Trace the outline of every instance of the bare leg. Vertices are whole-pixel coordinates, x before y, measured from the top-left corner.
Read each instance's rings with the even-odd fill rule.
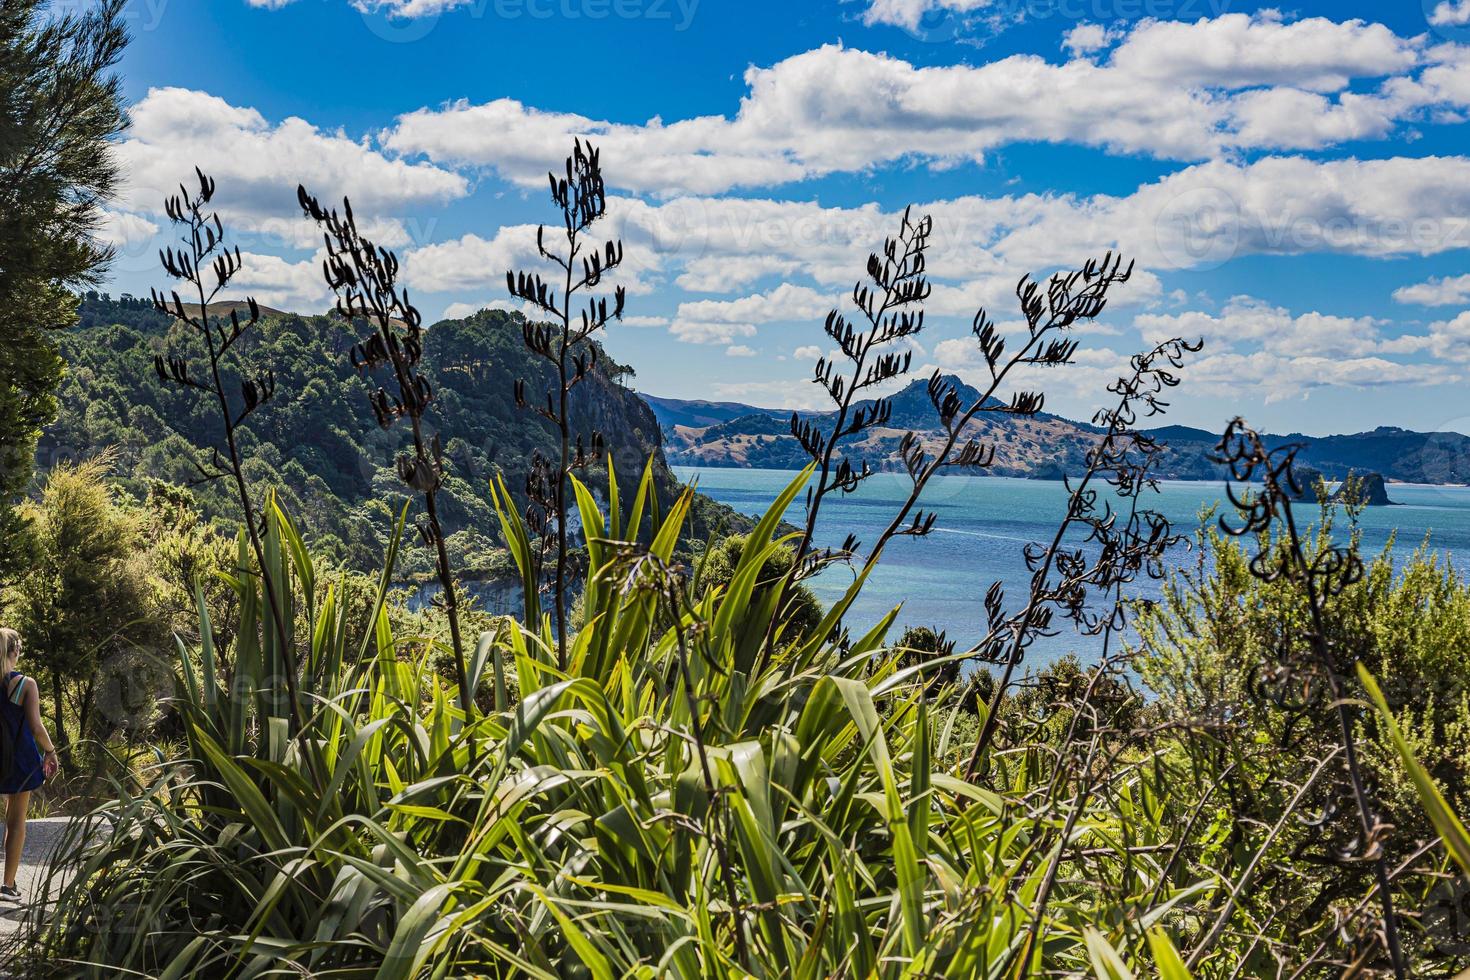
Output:
[[[4,886],[15,887],[26,834],[26,818],[31,793],[27,791],[6,796],[4,854]]]

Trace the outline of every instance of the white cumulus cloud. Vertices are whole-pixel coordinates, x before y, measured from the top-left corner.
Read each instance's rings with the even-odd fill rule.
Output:
[[[121,206],[134,213],[157,216],[163,212],[164,199],[183,183],[188,190],[196,187],[195,164],[217,181],[216,206],[236,234],[263,235],[307,245],[320,240],[317,232],[300,211],[295,190],[299,183],[328,200],[349,195],[364,227],[389,246],[405,244],[414,238],[408,215],[417,209],[462,198],[470,192],[468,179],[431,163],[404,161],[338,131],[328,131],[295,116],[273,124],[254,108],[241,107],[204,92],[180,88],[154,88],[131,109],[132,127],[115,150],[124,176]]]
[[[1425,281],[1396,289],[1392,294],[1394,300],[1401,303],[1428,306],[1444,306],[1470,303],[1470,274],[1450,277],[1432,277]]]
[[[1456,111],[1470,105],[1463,75],[1463,50],[1452,44],[1429,50],[1421,37],[1402,37],[1380,24],[1318,17],[1291,21],[1269,12],[1167,22],[1144,19],[1118,35],[1080,25],[1066,36],[1073,57],[1060,63],[1021,53],[987,63],[919,66],[892,56],[836,45],[823,46],[744,73],[747,93],[733,113],[671,120],[620,121],[549,111],[506,98],[476,104],[465,101],[406,113],[381,137],[386,147],[448,164],[490,167],[510,181],[537,186],[574,136],[591,137],[603,147],[611,181],[637,192],[710,194],[738,187],[773,186],[836,172],[853,172],[910,159],[946,166],[983,157],[993,149],[1016,142],[1076,143],[1115,152],[1189,161],[1225,157],[1242,151],[1315,149],[1349,140],[1384,138],[1426,111]]]

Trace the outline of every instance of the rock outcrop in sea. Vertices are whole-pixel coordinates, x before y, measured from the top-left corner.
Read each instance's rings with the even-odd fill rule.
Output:
[[[1028,475],[1028,479],[1051,481],[1064,481],[1067,476],[1067,469],[1060,461],[1048,460],[1037,465]]]
[[[1292,470],[1299,491],[1292,495],[1292,500],[1300,502],[1315,502],[1318,498],[1318,486],[1326,481],[1321,471],[1313,467],[1305,465],[1295,465]],[[1286,490],[1290,493],[1292,487],[1288,486]]]
[[[1367,506],[1386,506],[1394,503],[1387,495],[1385,480],[1381,474],[1374,472],[1356,478],[1351,472],[1348,477],[1333,495],[1333,502],[1355,502]]]

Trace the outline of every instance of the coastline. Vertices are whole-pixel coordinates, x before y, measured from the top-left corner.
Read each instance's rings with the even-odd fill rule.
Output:
[[[793,478],[802,471],[794,468],[778,468],[669,461],[669,468],[684,481],[681,471],[702,472],[744,472],[778,474],[788,474]],[[1030,484],[1057,484],[1062,481],[1015,475],[991,475],[980,473],[941,473],[934,476],[934,481],[966,480],[1007,481]],[[1458,483],[1426,483],[1385,478],[1385,485],[1413,489],[1440,490],[1470,490],[1470,484]],[[1227,479],[1223,476],[1215,479],[1205,479],[1185,477],[1160,477],[1158,483],[1165,485],[1223,485]],[[904,470],[876,470],[874,476],[903,476]],[[1335,488],[1343,481],[1329,480],[1329,486]]]

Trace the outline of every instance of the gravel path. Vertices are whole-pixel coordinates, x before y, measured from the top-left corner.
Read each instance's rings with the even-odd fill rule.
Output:
[[[45,864],[64,833],[68,817],[32,819],[27,822],[27,839],[16,883],[26,903],[32,903],[47,898],[37,894]],[[0,905],[0,944],[19,930],[25,909],[12,905]],[[0,958],[0,980],[7,976],[4,961]]]

